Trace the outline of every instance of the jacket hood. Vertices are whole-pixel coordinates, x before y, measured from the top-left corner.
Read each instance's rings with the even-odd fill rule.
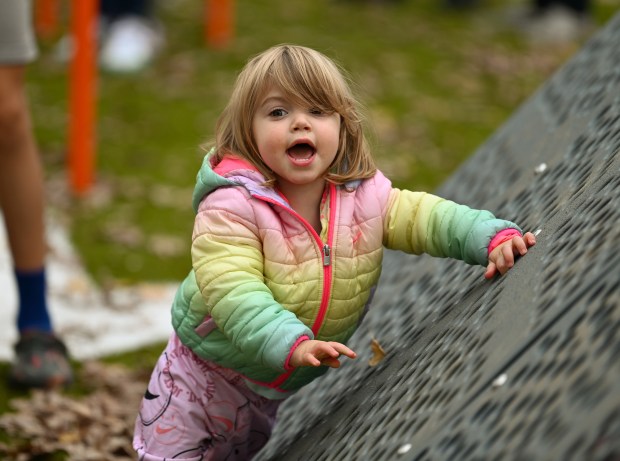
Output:
[[[215,166],[213,162],[213,155],[214,151],[213,149],[204,157],[202,165],[197,175],[196,184],[194,188],[192,199],[192,205],[195,212],[197,212],[201,200],[207,195],[220,187],[243,186],[254,196],[267,197],[272,201],[276,201],[287,207],[290,207],[285,199],[272,188],[264,185],[265,181],[264,176],[252,164],[245,160],[232,156],[227,156]]]

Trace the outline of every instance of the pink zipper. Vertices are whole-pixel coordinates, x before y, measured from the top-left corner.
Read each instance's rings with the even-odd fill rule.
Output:
[[[304,218],[292,209],[284,208],[299,219],[310,232],[316,242],[322,249],[324,273],[323,291],[320,308],[314,323],[311,329],[316,338],[325,318],[331,293],[332,275],[332,258],[331,251],[333,240],[333,231],[335,224],[336,202],[336,192],[334,184],[330,184],[330,213],[327,237],[327,243],[324,244],[315,230]],[[290,370],[279,376],[275,380],[270,383],[258,383],[279,390],[279,386],[288,379],[294,370]],[[282,204],[268,197],[261,196],[256,197],[278,206],[282,206]]]
[[[316,338],[323,323],[326,313],[331,293],[332,277],[332,261],[331,252],[333,240],[333,232],[336,209],[336,199],[335,186],[330,183],[330,213],[327,237],[327,242],[323,247],[324,282],[324,288],[319,312],[312,327],[312,330]]]

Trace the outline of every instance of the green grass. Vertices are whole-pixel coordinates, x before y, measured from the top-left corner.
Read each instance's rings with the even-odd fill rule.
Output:
[[[349,72],[358,96],[364,103],[378,164],[397,186],[432,191],[444,180],[522,104],[581,45],[549,46],[530,44],[501,20],[506,3],[523,4],[527,2],[481,1],[480,8],[458,12],[442,9],[440,0],[396,1],[317,0],[302,2],[283,0],[237,0],[235,39],[226,50],[209,50],[203,41],[202,2],[181,0],[160,3],[159,14],[167,33],[167,46],[151,67],[136,76],[98,75],[96,184],[89,196],[74,199],[66,190],[68,67],[54,58],[56,38],[41,42],[41,58],[29,68],[28,83],[36,134],[45,165],[50,191],[50,204],[70,218],[71,237],[90,274],[101,284],[182,279],[189,269],[188,252],[193,219],[190,203],[194,179],[203,154],[198,146],[212,137],[216,118],[225,105],[236,75],[249,57],[275,44],[286,42],[314,47],[334,58]],[[106,359],[135,368],[150,370],[162,347],[157,346]],[[614,1],[594,2],[596,22],[603,24],[615,13]],[[25,395],[7,388],[0,380],[0,413],[7,411],[10,399]],[[79,383],[71,392],[78,396],[89,390],[87,383]],[[0,363],[0,377],[6,377],[8,366]],[[64,459],[62,452],[44,459]]]
[[[167,47],[154,64],[140,75],[124,76],[101,74],[98,82],[96,184],[92,197],[63,203],[72,220],[71,235],[89,271],[99,283],[134,282],[141,280],[180,280],[189,269],[188,247],[192,224],[191,191],[202,153],[198,145],[212,138],[215,121],[226,102],[236,75],[249,57],[277,43],[288,42],[315,47],[337,60],[350,74],[359,97],[364,102],[378,163],[399,187],[433,190],[503,122],[577,46],[546,50],[533,48],[500,21],[503,1],[488,1],[472,11],[447,11],[436,0],[381,2],[333,0],[290,2],[283,0],[238,0],[234,41],[226,50],[210,50],[203,43],[202,2],[181,1],[160,3],[159,15],[167,32]],[[57,178],[66,171],[68,68],[54,59],[52,40],[42,44],[42,57],[30,69],[29,82],[37,136],[50,178]],[[611,15],[613,8],[603,5],[595,11],[601,23]],[[158,251],[155,243],[162,238],[172,241],[172,249]]]

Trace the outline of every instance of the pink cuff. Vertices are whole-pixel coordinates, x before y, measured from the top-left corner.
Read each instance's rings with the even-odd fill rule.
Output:
[[[257,170],[252,164],[245,160],[236,157],[230,156],[226,156],[221,160],[219,164],[213,166],[213,171],[222,176],[231,171],[237,169],[244,169]]]
[[[513,228],[509,228],[503,230],[499,232],[493,237],[488,246],[488,254],[490,254],[496,247],[509,240],[516,236],[522,236],[522,233],[517,229]]]
[[[310,339],[310,337],[306,335],[304,335],[297,339],[297,340],[291,348],[284,365],[285,370],[289,371],[295,368],[290,365],[290,360],[292,356],[293,353],[299,345],[302,342]]]

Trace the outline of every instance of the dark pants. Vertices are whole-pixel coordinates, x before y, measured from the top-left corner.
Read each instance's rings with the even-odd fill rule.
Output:
[[[571,9],[579,13],[586,13],[589,9],[589,0],[535,0],[535,4],[536,8],[540,10],[544,10],[555,5],[562,5]]]
[[[101,14],[111,21],[115,20],[122,16],[129,15],[136,15],[144,17],[150,17],[152,10],[152,0],[101,0],[100,9]]]

